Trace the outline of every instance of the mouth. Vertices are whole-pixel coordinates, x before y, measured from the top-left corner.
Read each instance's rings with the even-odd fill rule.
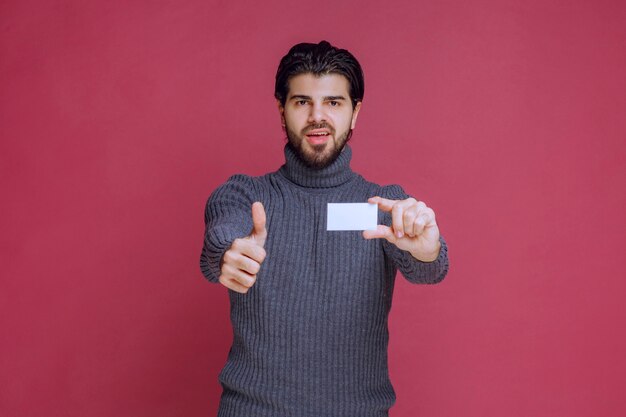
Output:
[[[306,135],[307,141],[312,145],[318,145],[326,143],[332,136],[328,130],[324,129],[316,129],[309,131]]]

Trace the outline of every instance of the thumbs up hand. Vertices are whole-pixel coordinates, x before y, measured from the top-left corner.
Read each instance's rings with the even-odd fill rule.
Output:
[[[264,247],[267,236],[266,223],[266,215],[263,205],[259,201],[252,204],[252,211],[253,229],[248,237],[235,239],[228,250],[223,255],[219,282],[226,287],[234,291],[241,293],[246,293],[256,280],[256,275],[259,271],[262,263],[267,255]]]

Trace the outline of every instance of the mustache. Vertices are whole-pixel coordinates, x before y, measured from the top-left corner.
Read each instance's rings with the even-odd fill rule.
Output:
[[[315,124],[309,125],[308,127],[303,130],[305,134],[313,130],[320,129],[325,129],[329,130],[333,135],[334,133],[334,129],[326,123],[317,123]]]

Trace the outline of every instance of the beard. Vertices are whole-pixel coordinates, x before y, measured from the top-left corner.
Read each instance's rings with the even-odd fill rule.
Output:
[[[295,132],[286,125],[285,128],[289,145],[304,164],[310,168],[318,170],[326,167],[333,163],[339,156],[352,135],[352,129],[350,129],[339,137],[336,137],[335,129],[323,123],[310,126],[304,131],[316,129],[329,129],[332,139],[323,144],[313,145],[307,143],[304,132],[300,135]],[[308,144],[308,148],[304,147]]]

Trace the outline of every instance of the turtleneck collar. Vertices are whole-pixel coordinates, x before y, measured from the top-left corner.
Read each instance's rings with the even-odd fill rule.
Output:
[[[337,159],[327,167],[320,169],[314,169],[305,165],[289,144],[286,144],[284,150],[286,162],[279,170],[280,173],[292,182],[304,187],[313,188],[329,188],[341,185],[349,181],[356,175],[350,168],[350,163],[352,156],[352,152],[350,146],[346,144]]]

